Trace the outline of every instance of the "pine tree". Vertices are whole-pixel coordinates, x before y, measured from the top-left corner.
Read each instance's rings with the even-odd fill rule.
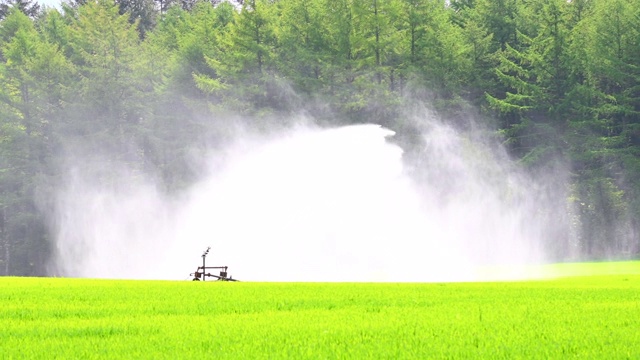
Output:
[[[195,76],[196,82],[199,87],[209,93],[221,96],[219,103],[226,107],[243,112],[250,112],[260,109],[278,108],[287,104],[278,100],[277,82],[274,73],[277,67],[275,59],[275,49],[277,41],[274,30],[277,19],[276,6],[265,0],[248,0],[243,2],[240,12],[224,31],[220,31],[217,40],[220,51],[219,55],[208,59],[209,64],[215,72],[216,76]]]
[[[115,0],[119,8],[119,12],[122,16],[124,13],[129,14],[129,20],[131,24],[136,24],[141,38],[144,38],[146,34],[155,27],[158,11],[156,10],[154,0]]]
[[[277,35],[279,46],[277,50],[278,56],[278,72],[284,75],[294,83],[297,90],[305,92],[309,95],[322,90],[323,85],[326,81],[325,77],[326,65],[331,59],[327,50],[329,40],[327,35],[329,31],[323,19],[321,4],[320,0],[309,1],[305,0],[292,0],[283,3]]]
[[[454,92],[458,91],[465,80],[463,74],[470,65],[470,49],[461,28],[452,21],[453,10],[447,6],[446,1],[418,0],[412,0],[407,3],[409,36],[408,49],[404,52],[410,54],[411,66],[419,77],[418,83],[431,91],[436,97],[451,98]]]
[[[475,8],[480,18],[481,23],[486,26],[489,32],[494,35],[492,37],[493,42],[491,52],[494,52],[501,49],[505,49],[508,43],[513,48],[518,41],[516,20],[518,19],[518,11],[520,8],[518,0],[477,0],[475,4]]]
[[[38,3],[31,0],[0,0],[0,21],[9,15],[10,9],[15,8],[22,12],[31,18],[35,18],[39,13],[40,9],[40,5]]]
[[[626,226],[629,214],[634,218],[640,213],[640,203],[636,200],[640,190],[640,183],[636,180],[640,174],[640,162],[636,159],[640,149],[639,99],[638,85],[640,78],[638,55],[638,41],[640,30],[637,19],[640,14],[640,8],[635,1],[617,0],[605,2],[595,2],[591,11],[578,25],[573,51],[578,62],[576,78],[581,82],[574,88],[571,112],[571,153],[576,160],[575,171],[578,176],[576,188],[576,198],[586,206],[581,207],[581,221],[588,235],[581,244],[587,254],[600,255],[610,249],[631,252],[638,247],[638,240],[630,238]],[[629,220],[637,229],[640,225],[637,221]]]
[[[399,39],[399,18],[401,10],[399,1],[363,0],[355,0],[352,5],[354,17],[355,33],[354,32],[355,48],[354,56],[357,60],[358,67],[361,72],[365,69],[373,73],[375,82],[380,85],[384,78],[388,78],[391,74],[391,68],[397,58]]]
[[[7,16],[0,24],[0,35],[3,40],[0,50],[3,60],[0,64],[0,152],[0,221],[0,246],[3,250],[4,271],[20,275],[43,274],[42,264],[47,250],[46,234],[42,217],[37,211],[33,199],[36,189],[48,172],[47,166],[55,149],[52,128],[55,113],[60,109],[61,92],[66,62],[58,48],[41,40],[30,18],[16,8],[12,8]]]
[[[131,131],[140,120],[143,105],[140,99],[140,93],[135,84],[134,64],[136,60],[139,38],[135,26],[129,23],[128,15],[119,15],[117,6],[109,0],[99,0],[82,5],[78,10],[77,18],[72,26],[70,44],[73,51],[72,58],[77,68],[80,79],[75,85],[76,98],[72,105],[73,109],[70,121],[82,126],[83,130],[90,133],[114,136],[111,140],[106,138],[99,140],[121,149],[117,144],[125,138],[131,136]],[[88,121],[87,116],[94,121]]]

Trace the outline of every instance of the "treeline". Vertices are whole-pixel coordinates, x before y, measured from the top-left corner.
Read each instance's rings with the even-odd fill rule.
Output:
[[[401,109],[412,101],[425,101],[453,123],[475,108],[494,124],[514,157],[534,172],[559,158],[571,164],[568,205],[577,234],[573,245],[584,258],[639,255],[640,176],[640,2],[628,0],[245,0],[240,2],[172,0],[77,0],[60,4],[59,9],[40,8],[27,0],[1,1],[0,12],[0,274],[40,275],[53,248],[44,215],[50,207],[47,194],[62,181],[60,160],[91,145],[144,174],[153,173],[168,192],[182,188],[190,179],[185,153],[216,139],[215,129],[233,126],[230,114],[249,115],[257,126],[274,126],[286,114],[304,110],[322,122],[376,122],[408,134],[412,130]],[[565,244],[554,250],[562,258]]]

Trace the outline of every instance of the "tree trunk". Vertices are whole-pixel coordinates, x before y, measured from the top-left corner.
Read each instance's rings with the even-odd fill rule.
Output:
[[[3,206],[0,211],[0,243],[5,250],[4,263],[4,274],[2,275],[8,276],[9,274],[10,252],[8,239],[6,237],[6,212]]]
[[[5,266],[4,273],[5,271],[5,276],[8,276],[9,274],[10,260],[10,249],[8,241],[5,241]]]

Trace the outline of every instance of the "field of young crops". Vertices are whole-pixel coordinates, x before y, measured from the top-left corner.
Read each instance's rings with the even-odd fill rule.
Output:
[[[383,359],[484,358],[589,358],[640,358],[640,262],[624,264],[621,270],[593,276],[577,276],[525,282],[410,284],[290,283],[127,281],[44,278],[0,278],[0,359],[111,358],[177,359],[181,358],[238,359],[263,358],[309,359],[379,358]]]

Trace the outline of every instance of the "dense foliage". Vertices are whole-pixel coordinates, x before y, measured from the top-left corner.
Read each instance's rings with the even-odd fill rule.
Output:
[[[80,153],[87,144],[105,151],[138,171],[158,177],[168,192],[181,188],[190,180],[185,152],[216,140],[215,128],[241,114],[261,125],[302,109],[320,121],[340,123],[376,122],[408,134],[411,130],[400,110],[411,101],[424,101],[453,123],[479,108],[483,119],[497,129],[514,157],[532,171],[543,170],[559,158],[571,165],[567,205],[579,234],[576,239],[581,257],[636,256],[640,250],[640,158],[640,3],[630,0],[298,0],[193,1],[109,0],[69,1],[56,9],[35,7],[30,1],[2,1],[0,8],[0,254],[0,274],[42,274],[52,244],[43,213],[51,209],[46,195],[60,180],[60,160],[70,153]]]
[[[46,278],[0,278],[1,354],[3,358],[49,359],[53,355],[65,358],[102,358],[159,359],[215,357],[219,359],[257,358],[284,359],[340,358],[345,359],[380,358],[408,359],[481,358],[603,358],[624,359],[640,357],[638,326],[640,322],[638,262],[635,275],[589,276],[543,281],[488,283],[418,284],[361,284],[208,282],[128,281]]]

